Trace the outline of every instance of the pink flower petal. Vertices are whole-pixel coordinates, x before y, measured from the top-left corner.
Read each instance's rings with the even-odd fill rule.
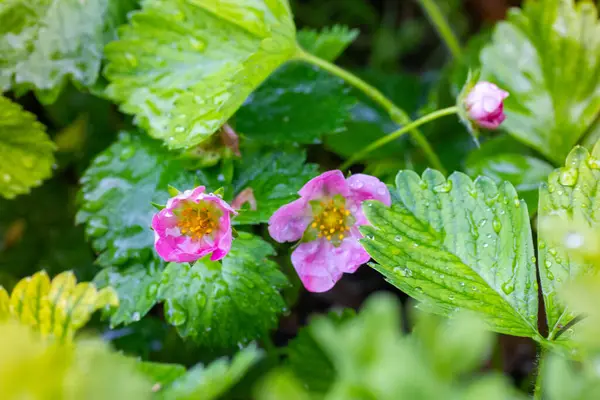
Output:
[[[217,261],[223,258],[227,255],[231,248],[232,242],[232,231],[230,227],[230,217],[228,213],[225,213],[220,219],[219,223],[220,225],[218,230],[215,236],[215,249],[212,254],[211,259],[213,261]],[[227,226],[230,229],[226,229]]]
[[[332,170],[324,173],[314,178],[305,184],[298,193],[307,200],[311,200],[334,195],[339,194],[345,197],[349,194],[347,183],[342,172],[338,170]]]
[[[496,85],[489,82],[478,82],[467,96],[465,103],[469,116],[474,122],[483,127],[490,129],[495,129],[504,121],[505,117],[503,113],[503,102],[505,98],[509,96],[509,93],[499,88]]]
[[[362,203],[367,200],[378,200],[387,206],[391,206],[391,195],[386,185],[378,179],[372,176],[363,174],[355,174],[348,178],[347,182],[350,189],[350,194],[348,197],[348,203],[347,207],[352,213],[355,218],[358,225],[362,225],[369,224],[362,210]]]
[[[304,232],[312,219],[310,207],[305,199],[301,198],[281,207],[270,217],[268,230],[272,238],[281,243],[288,241],[296,241],[301,239]]]
[[[166,208],[155,214],[152,221],[152,227],[155,233],[155,248],[160,257],[169,262],[193,262],[211,253],[213,260],[220,260],[230,251],[232,238],[230,215],[236,213],[230,205],[214,194],[205,194],[205,188],[201,186],[192,190],[188,190],[170,199],[167,203]],[[199,238],[194,238],[182,234],[179,225],[179,217],[173,212],[185,202],[199,203],[203,201],[211,203],[221,212],[216,230]]]
[[[369,255],[355,238],[350,237],[343,240],[339,247],[335,247],[328,241],[324,239],[320,239],[315,241],[301,244],[296,248],[292,254],[292,263],[306,289],[312,292],[324,292],[332,288],[338,280],[342,277],[343,273],[352,273],[356,271],[358,267],[366,262],[370,259]]]

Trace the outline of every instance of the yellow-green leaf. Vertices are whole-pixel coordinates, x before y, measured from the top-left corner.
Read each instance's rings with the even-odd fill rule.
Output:
[[[42,271],[23,279],[15,286],[9,298],[4,289],[0,289],[0,318],[4,319],[10,317],[32,327],[44,336],[52,336],[59,340],[71,340],[75,332],[88,321],[92,313],[103,307],[118,306],[118,297],[112,288],[105,288],[99,291],[93,284],[86,282],[77,284],[74,274],[70,271],[59,274],[51,281],[46,272]]]

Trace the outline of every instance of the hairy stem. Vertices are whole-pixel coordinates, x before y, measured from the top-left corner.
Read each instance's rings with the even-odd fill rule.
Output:
[[[406,126],[411,125],[412,121],[408,115],[377,89],[355,75],[331,63],[302,50],[299,47],[296,55],[296,59],[315,65],[342,79],[362,92],[367,96],[384,108],[394,122]],[[411,135],[414,140],[423,151],[429,162],[433,167],[446,174],[446,172],[440,160],[423,134],[413,126],[410,130]]]
[[[543,346],[541,349],[538,360],[537,369],[537,373],[536,377],[534,390],[533,397],[534,400],[542,400],[542,387],[543,373],[542,369],[546,351],[545,351]]]
[[[352,156],[339,168],[343,170],[346,169],[364,157],[371,152],[398,138],[409,131],[429,122],[444,116],[455,114],[459,111],[455,105],[444,109],[439,110],[424,116],[421,118],[379,139]]]
[[[424,10],[427,14],[431,22],[451,53],[455,59],[460,59],[462,51],[459,41],[435,1],[436,0],[418,0]]]

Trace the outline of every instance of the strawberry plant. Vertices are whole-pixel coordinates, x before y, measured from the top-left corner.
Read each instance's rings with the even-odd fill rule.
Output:
[[[525,0],[510,10],[503,1],[472,1],[468,7],[459,1],[183,0],[1,0],[0,5],[0,343],[0,399],[391,399],[596,399],[600,394],[600,315],[597,310],[600,290],[600,26],[597,4],[589,0]]]

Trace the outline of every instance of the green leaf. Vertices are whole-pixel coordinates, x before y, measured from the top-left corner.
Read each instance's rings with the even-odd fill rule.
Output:
[[[545,181],[553,169],[551,165],[533,155],[531,151],[508,135],[503,135],[483,143],[480,149],[470,153],[466,161],[466,170],[473,178],[480,175],[489,177],[499,184],[505,181],[510,182],[516,189],[520,197],[526,201],[530,215],[537,211],[540,184]]]
[[[288,356],[287,364],[290,369],[308,391],[317,394],[324,394],[329,390],[336,378],[337,374],[331,361],[313,337],[310,328],[303,328],[298,333],[296,337],[290,341],[286,349]],[[354,310],[350,309],[345,309],[341,313],[329,312],[327,318],[335,324],[339,325],[355,316]]]
[[[24,326],[14,322],[0,324],[0,382],[2,389],[2,399],[16,399],[25,396],[31,399],[131,399],[148,400],[152,399],[151,383],[135,369],[133,363],[122,355],[111,351],[103,341],[96,339],[79,340],[65,345],[42,339]]]
[[[193,265],[171,263],[164,270],[158,292],[158,299],[165,301],[165,319],[175,327],[183,338],[190,337],[199,343],[208,347],[219,348],[233,347],[240,343],[245,344],[265,334],[277,325],[278,315],[286,311],[286,305],[279,292],[289,284],[284,274],[280,272],[276,263],[267,258],[275,254],[271,246],[259,238],[248,233],[239,232],[239,237],[233,241],[231,252],[220,262],[210,261],[209,257],[200,260]]]
[[[159,393],[159,399],[170,400],[190,400],[195,399],[210,400],[222,398],[237,382],[241,380],[251,367],[259,361],[263,355],[262,351],[253,346],[240,350],[230,361],[224,358],[216,360],[206,367],[200,364],[189,370],[186,374],[175,381]]]
[[[318,57],[331,62],[338,58],[351,43],[359,36],[359,29],[351,29],[343,25],[335,25],[331,27],[325,27],[319,32],[312,29],[305,28],[297,33],[297,40],[299,45],[308,52]]]
[[[159,388],[172,383],[186,374],[186,369],[183,365],[177,364],[172,364],[153,362],[136,362],[135,365],[136,369],[146,377],[150,381],[154,383],[154,388]]]
[[[349,94],[350,90],[342,80],[314,67],[299,63],[291,63],[280,68],[249,97],[247,102],[236,114],[237,130],[254,140],[274,144],[288,142],[311,144],[319,141],[322,135],[344,130],[344,124],[349,116],[350,109],[355,102],[354,98]]]
[[[506,379],[492,374],[480,376],[469,376],[486,357],[490,342],[489,335],[482,331],[481,326],[470,322],[465,325],[474,329],[465,329],[458,324],[469,320],[461,318],[457,321],[444,321],[439,318],[421,318],[412,335],[402,335],[399,304],[393,296],[380,294],[369,298],[357,317],[338,324],[324,318],[316,319],[310,326],[312,335],[331,360],[337,373],[329,391],[323,397],[328,400],[349,399],[378,399],[382,400],[409,399],[459,399],[482,398],[474,393],[486,393],[481,387],[491,389],[498,399],[513,398],[513,391]],[[449,358],[465,352],[465,360],[455,360],[460,366],[455,372]],[[431,339],[437,341],[441,337],[445,340],[435,348],[431,347]],[[437,349],[441,351],[441,358],[437,359],[434,353]],[[467,345],[471,341],[475,344],[471,349]],[[468,379],[455,379],[459,375]]]
[[[243,209],[232,222],[236,224],[256,224],[266,222],[277,209],[299,197],[297,193],[306,182],[317,175],[317,165],[305,163],[306,155],[303,150],[282,148],[274,151],[259,151],[245,152],[237,168],[233,183],[233,191],[236,195],[246,188],[252,188],[256,200],[257,210]]]
[[[367,238],[362,240],[364,247],[377,262],[373,267],[385,276],[389,282],[420,302],[422,306],[442,315],[452,315],[455,311],[463,309],[473,311],[486,321],[493,330],[511,335],[537,337],[537,288],[534,253],[528,214],[526,204],[519,200],[513,187],[508,182],[497,187],[490,178],[480,177],[474,182],[462,173],[454,173],[446,180],[438,171],[426,170],[422,178],[412,171],[400,171],[397,177],[395,196],[391,209],[378,202],[369,202],[363,208],[368,219],[374,226],[360,229]]]
[[[542,380],[542,393],[544,399],[553,400],[580,400],[591,399],[600,397],[600,380],[598,377],[596,364],[592,362],[585,363],[582,365],[578,365],[571,361],[555,354],[549,354],[541,363],[540,371],[543,375]]]
[[[42,180],[48,178],[51,174],[51,168],[54,162],[53,152],[55,146],[46,134],[44,125],[38,122],[33,114],[23,110],[21,106],[0,95],[0,156],[2,160],[0,164],[0,195],[8,198],[12,198],[20,194],[28,193],[30,188],[39,186]]]
[[[89,86],[96,82],[101,62],[104,39],[105,20],[110,12],[110,0],[57,0],[53,1],[39,0],[13,0],[0,3],[0,92],[11,89],[22,90],[35,89],[37,97],[44,103],[53,103],[68,78],[78,85]]]
[[[94,279],[99,288],[108,287],[112,287],[118,295],[120,304],[118,308],[114,310],[108,310],[104,315],[110,315],[110,323],[113,327],[120,324],[128,324],[138,321],[145,316],[156,303],[157,299],[158,288],[161,280],[163,267],[161,262],[157,261],[153,261],[145,264],[136,264],[129,266],[125,269],[113,268],[106,268],[99,272]]]
[[[507,118],[502,126],[514,137],[534,148],[556,163],[561,163],[571,149],[592,124],[600,111],[600,27],[596,7],[590,2],[577,2],[573,0],[555,0],[539,1],[527,0],[522,9],[512,9],[506,22],[500,22],[494,31],[493,41],[481,52],[482,78],[492,80],[511,94],[504,102]]]
[[[124,265],[128,260],[144,262],[159,258],[153,251],[154,235],[150,227],[152,216],[157,212],[152,203],[165,204],[169,197],[168,188],[169,184],[181,188],[191,188],[201,184],[212,187],[215,181],[202,171],[190,172],[185,170],[185,163],[174,154],[169,152],[158,142],[143,135],[125,132],[120,134],[119,140],[98,156],[81,179],[82,185],[80,200],[81,208],[76,217],[78,223],[86,223],[86,232],[95,250],[100,253],[97,262],[106,267]]]
[[[227,0],[218,2],[203,0],[150,0],[144,2],[142,11],[132,13],[129,24],[120,30],[120,40],[108,44],[105,49],[109,63],[104,73],[111,82],[107,89],[108,96],[120,103],[123,112],[136,115],[135,121],[154,137],[162,139],[172,148],[184,148],[199,144],[224,124],[242,104],[248,95],[280,65],[292,57],[296,50],[295,29],[287,0]]]
[[[596,231],[600,228],[600,220],[596,212],[600,206],[600,202],[596,194],[600,187],[600,148],[596,147],[592,155],[584,147],[576,147],[567,158],[565,167],[555,170],[540,189],[538,254],[540,269],[540,277],[550,335],[551,338],[578,315],[569,310],[557,295],[563,285],[573,279],[590,273],[595,266],[569,254],[570,249],[565,236],[556,234],[558,227],[554,225],[561,222],[574,228],[579,224]],[[548,218],[554,223],[549,227],[542,227]]]

